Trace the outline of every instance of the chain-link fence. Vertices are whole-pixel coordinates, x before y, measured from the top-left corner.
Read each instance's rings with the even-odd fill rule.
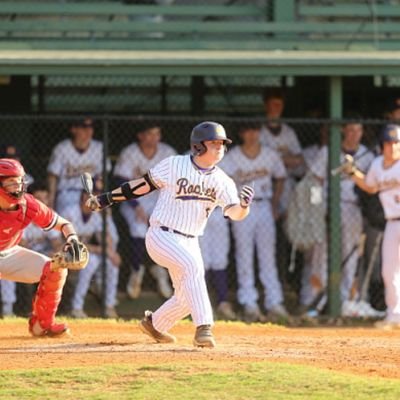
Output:
[[[255,199],[249,218],[240,222],[229,222],[217,209],[210,218],[204,236],[200,239],[211,298],[217,317],[251,321],[264,320],[270,316],[301,315],[323,315],[327,312],[328,256],[328,234],[331,223],[327,210],[327,188],[333,176],[328,171],[328,145],[331,120],[290,120],[266,124],[263,119],[211,118],[222,123],[233,142],[220,166],[235,180],[238,188],[248,183],[256,189]],[[138,317],[143,309],[155,307],[173,293],[166,269],[158,268],[146,253],[145,238],[149,217],[157,199],[157,193],[110,208],[105,214],[92,214],[82,206],[84,197],[79,177],[82,172],[92,173],[97,191],[109,190],[128,180],[141,176],[161,160],[171,155],[187,153],[190,148],[189,137],[193,126],[200,122],[199,118],[146,116],[142,117],[106,117],[11,116],[1,118],[0,133],[1,157],[19,157],[29,175],[29,191],[73,222],[82,240],[88,244],[92,259],[84,272],[69,274],[59,312],[77,317],[103,315],[110,317]],[[380,247],[384,222],[379,218],[381,210],[375,196],[368,196],[357,190],[349,177],[341,176],[341,221],[338,225],[341,236],[341,276],[339,292],[344,316],[380,317],[385,309],[383,285],[380,272]],[[360,169],[366,171],[379,149],[378,133],[382,127],[383,121],[344,122],[334,121],[342,127],[342,147],[346,153],[353,155]],[[19,283],[15,286],[1,280],[2,314],[25,315],[29,313],[34,286]],[[31,226],[25,230],[22,245],[51,256],[64,243],[57,233],[45,233]],[[308,225],[296,218],[293,198],[305,197],[297,188],[311,170],[313,179],[307,199],[314,209],[307,205]],[[311,222],[314,217],[319,226],[320,237],[307,241]],[[298,229],[306,229],[298,240],[292,230],[296,223],[303,224]]]

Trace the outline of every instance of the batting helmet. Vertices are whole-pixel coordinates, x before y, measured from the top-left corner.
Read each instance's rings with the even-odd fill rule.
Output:
[[[390,124],[386,126],[382,129],[381,136],[381,143],[388,142],[399,142],[400,140],[400,127],[394,124]]]
[[[24,179],[25,175],[24,169],[20,162],[14,159],[4,158],[0,158],[0,196],[4,199],[9,203],[13,204],[17,204],[22,197],[26,190],[26,184]],[[10,177],[21,177],[23,178],[21,191],[14,192],[10,192],[4,189],[2,182],[5,178],[9,178]]]
[[[224,127],[220,124],[215,122],[209,121],[205,121],[195,126],[192,131],[190,141],[192,153],[194,155],[200,155],[204,154],[208,150],[204,144],[205,141],[219,140],[223,140],[225,145],[233,142],[226,135]]]

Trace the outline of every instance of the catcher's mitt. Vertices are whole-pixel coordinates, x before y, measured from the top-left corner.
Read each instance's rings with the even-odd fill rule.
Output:
[[[73,270],[80,270],[86,267],[88,263],[89,259],[89,253],[86,245],[76,240],[72,240],[64,246],[63,250],[54,254],[51,261],[53,270],[56,270],[60,268],[65,268]]]

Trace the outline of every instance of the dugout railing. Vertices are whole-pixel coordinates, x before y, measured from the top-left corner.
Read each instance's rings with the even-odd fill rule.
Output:
[[[101,177],[106,188],[111,188],[118,184],[113,171],[122,149],[137,140],[136,134],[150,123],[161,126],[162,141],[173,147],[179,155],[189,151],[189,138],[192,127],[203,119],[214,119],[223,124],[236,145],[241,142],[237,129],[247,123],[265,123],[263,119],[250,118],[204,117],[181,117],[139,116],[131,117],[94,115],[94,139],[103,143],[103,159],[95,159],[94,163],[101,172],[97,177]],[[64,140],[70,140],[71,124],[82,116],[14,116],[1,116],[0,133],[1,156],[5,155],[6,147],[15,146],[17,154],[34,182],[33,186],[47,183],[47,169],[56,145]],[[330,281],[325,282],[318,281],[318,277],[305,275],[304,270],[308,255],[301,251],[297,251],[291,261],[291,244],[288,239],[283,211],[281,218],[274,225],[276,232],[276,265],[286,307],[291,314],[298,317],[306,315],[315,316],[315,309],[322,318],[330,313],[323,296],[334,292],[325,290]],[[380,271],[379,239],[382,231],[374,219],[380,209],[375,199],[356,194],[363,217],[361,231],[350,256],[342,253],[335,258],[341,260],[341,265],[329,265],[327,271],[340,271],[347,258],[356,256],[356,266],[350,297],[357,301],[363,289],[364,300],[379,312],[385,309],[384,292]],[[146,266],[140,297],[131,300],[125,291],[130,276],[133,253],[130,226],[118,206],[112,208],[112,217],[119,234],[118,250],[122,259],[119,269],[117,311],[122,318],[138,317],[145,308],[158,306],[164,299],[157,293],[157,282],[148,270],[152,262],[145,256],[142,263]],[[314,155],[318,153],[318,144],[324,131],[329,132],[332,126],[340,127],[344,121],[308,119],[290,119],[282,121],[294,129],[304,152],[308,152],[314,145]],[[101,265],[97,274],[93,278],[91,286],[86,298],[85,309],[89,316],[101,316],[104,309],[105,271],[106,249],[103,245]],[[233,305],[239,319],[243,316],[237,295],[238,286],[236,269],[237,265],[235,250],[235,236],[230,225],[229,230],[229,249],[226,264],[229,291],[228,299]],[[361,121],[363,128],[362,143],[375,155],[379,153],[379,133],[385,121]],[[33,286],[18,284],[13,310],[16,315],[25,315],[29,314]],[[71,300],[78,277],[75,272],[69,274],[59,313],[67,315],[71,312]],[[255,272],[254,283],[259,295],[258,304],[265,314],[265,290],[259,275],[260,261],[255,254],[251,267]],[[340,239],[342,222],[333,221],[328,209],[326,216],[327,229]],[[311,304],[300,304],[306,285],[315,295]],[[293,182],[297,185],[307,170],[299,168],[297,172],[292,170]],[[214,306],[217,297],[215,283],[210,278],[209,289]],[[90,169],[95,167],[75,165],[71,174],[79,175],[85,169]],[[85,238],[101,246],[104,242],[105,232],[102,236]],[[341,179],[331,175],[326,167],[326,180],[328,184],[334,179]],[[2,303],[11,298],[7,291],[2,291]],[[264,239],[266,243],[273,240],[273,229]],[[364,317],[362,312],[354,311],[354,317]],[[111,163],[111,169],[105,170],[107,158]],[[218,249],[221,245],[217,237],[213,242]],[[328,249],[326,255],[332,264]],[[139,169],[132,174],[144,172]],[[248,236],[255,235],[250,230]],[[364,239],[364,249],[360,244]],[[337,231],[331,229],[332,223]],[[340,297],[338,290],[334,295]],[[340,286],[336,280],[335,287]],[[338,130],[330,134],[338,134]]]

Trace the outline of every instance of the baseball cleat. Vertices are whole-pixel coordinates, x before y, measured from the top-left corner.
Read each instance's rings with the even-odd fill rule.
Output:
[[[72,317],[76,319],[84,319],[88,318],[88,315],[81,309],[72,309],[70,314],[71,316]]]
[[[163,333],[160,332],[155,329],[152,323],[152,312],[150,311],[145,311],[145,315],[143,319],[142,319],[139,324],[139,328],[143,331],[142,332],[151,337],[159,343],[174,343],[177,341],[175,337],[167,332]]]
[[[217,345],[211,331],[211,325],[201,325],[196,328],[196,331],[195,336],[193,340],[193,345],[196,347],[202,347],[213,348]]]
[[[219,318],[225,320],[235,320],[238,318],[237,317],[234,311],[230,302],[226,301],[223,301],[218,304],[216,311]]]
[[[69,334],[69,329],[67,325],[62,323],[54,324],[50,326],[50,327],[46,329],[42,327],[36,317],[31,317],[29,320],[29,330],[33,337],[60,337]]]

